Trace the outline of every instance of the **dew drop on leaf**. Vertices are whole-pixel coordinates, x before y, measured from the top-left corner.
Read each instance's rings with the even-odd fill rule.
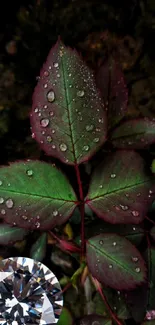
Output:
[[[89,151],[89,147],[90,146],[86,145],[82,148],[86,151]]]
[[[47,82],[45,85],[44,83],[44,88],[46,89],[48,87]]]
[[[12,208],[14,204],[12,199],[8,199],[6,202],[6,206],[9,208]]]
[[[94,129],[94,125],[90,124],[92,125],[87,125],[86,127],[86,131],[92,131]]]
[[[125,205],[125,206],[120,204],[120,206],[123,211],[127,211],[129,208],[129,207]]]
[[[137,211],[133,211],[131,212],[134,217],[135,217],[139,216],[139,212]]]
[[[43,127],[47,127],[49,124],[49,119],[42,119],[40,122],[41,126]]]
[[[38,108],[35,108],[34,112],[37,113],[38,112]]]
[[[44,71],[44,75],[45,77],[49,76],[49,72],[48,71]]]
[[[67,145],[65,143],[61,143],[60,146],[59,146],[61,151],[65,152],[67,149]]]
[[[115,242],[113,242],[113,246],[116,246],[118,244]]]
[[[53,102],[55,99],[55,94],[53,90],[50,90],[47,94],[47,99],[49,102]]]
[[[135,262],[139,261],[138,260],[138,257],[132,257],[132,261]]]
[[[112,263],[111,265],[110,263],[109,268],[112,269],[113,267]]]
[[[1,211],[2,216],[3,215],[7,214],[6,213],[6,212],[3,208]]]
[[[0,186],[3,184],[1,180],[0,181]]]
[[[138,274],[141,270],[138,266],[135,270]]]
[[[53,211],[53,216],[57,216],[58,215],[58,211],[56,210]]]
[[[26,172],[28,176],[32,176],[33,175],[33,171],[31,170],[27,170]]]
[[[79,90],[77,93],[78,98],[79,97],[83,97],[85,93],[84,94],[84,90]]]
[[[47,142],[51,143],[52,141],[52,140],[51,136],[47,136]]]
[[[57,62],[54,62],[53,65],[56,69],[59,65]]]
[[[92,140],[96,143],[99,142],[99,138],[94,138],[94,140]]]
[[[103,188],[103,185],[100,185],[99,188]]]
[[[29,218],[27,216],[23,215],[20,217],[24,220],[27,220]]]
[[[112,175],[109,177],[114,178],[116,177],[116,174],[110,174]]]
[[[0,198],[0,203],[1,205],[4,201],[4,199],[2,198]]]
[[[100,240],[99,243],[101,246],[103,244],[103,240]]]
[[[40,228],[40,223],[38,222],[35,223],[36,228]]]

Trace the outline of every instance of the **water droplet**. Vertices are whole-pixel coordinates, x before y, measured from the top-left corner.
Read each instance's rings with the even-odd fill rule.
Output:
[[[2,216],[3,215],[7,214],[6,213],[6,212],[3,208],[1,211]]]
[[[48,106],[46,105],[44,105],[44,109],[47,109]]]
[[[86,151],[90,151],[88,150],[90,149],[88,145],[86,145],[82,148]]]
[[[99,188],[103,188],[103,185],[99,185]]]
[[[54,116],[54,112],[52,110],[49,114],[50,116]]]
[[[53,65],[56,69],[59,65],[57,62],[54,62]]]
[[[3,183],[0,179],[0,187]]]
[[[79,97],[83,97],[85,93],[84,94],[84,90],[79,90],[77,93],[78,98]]]
[[[115,311],[117,309],[115,305],[114,308]]]
[[[116,176],[116,174],[111,174],[110,176],[111,178],[115,178]]]
[[[150,192],[148,193],[153,194],[153,191],[151,190],[148,191]]]
[[[55,132],[54,128],[51,132],[52,132],[53,135]]]
[[[61,151],[65,152],[67,149],[67,145],[65,143],[61,143],[59,146]]]
[[[50,90],[47,94],[47,99],[49,102],[53,102],[55,99],[55,94],[53,90]]]
[[[135,270],[138,274],[141,270],[138,266]]]
[[[90,124],[92,125],[87,125],[86,127],[86,131],[92,131],[94,129],[94,125]]]
[[[53,143],[52,148],[53,149],[57,148],[56,147]]]
[[[113,265],[110,264],[109,267],[111,270],[113,267]]]
[[[100,240],[99,243],[101,246],[103,244],[103,240]]]
[[[9,208],[12,208],[14,204],[12,199],[8,199],[6,202],[6,206]]]
[[[33,171],[31,170],[27,170],[26,172],[28,176],[32,176],[33,175]]]
[[[24,220],[27,220],[29,218],[27,216],[23,215],[20,217]]]
[[[139,216],[139,212],[137,211],[133,211],[131,212],[134,217],[135,217]]]
[[[0,203],[1,205],[4,201],[4,199],[2,198],[0,198]]]
[[[99,118],[98,122],[99,120],[99,123],[103,123],[104,121],[104,119],[103,118]]]
[[[35,108],[34,112],[37,113],[38,112],[38,108]]]
[[[73,76],[71,75],[73,74],[69,73],[69,77]]]
[[[57,216],[58,215],[58,211],[56,210],[53,211],[53,216]]]
[[[135,227],[132,228],[135,232],[136,228]]]
[[[94,138],[94,140],[92,140],[96,143],[99,142],[99,138]]]
[[[123,211],[127,211],[129,208],[126,204],[125,206],[120,204],[120,206]]]
[[[45,85],[44,83],[44,88],[46,89],[48,87],[47,82]]]
[[[52,140],[51,136],[47,136],[47,140],[50,144],[52,141]]]
[[[43,127],[47,127],[49,124],[49,119],[42,119],[40,122],[41,126]]]
[[[137,262],[138,261],[138,257],[133,257],[131,258],[133,262]]]
[[[36,228],[40,228],[40,223],[38,222],[35,223]]]
[[[34,140],[35,136],[35,133],[32,133],[32,137]]]
[[[113,242],[113,246],[116,246],[118,244],[115,242]]]
[[[57,77],[60,78],[60,74],[57,74]]]
[[[48,71],[44,71],[44,75],[45,77],[49,76],[49,72]]]

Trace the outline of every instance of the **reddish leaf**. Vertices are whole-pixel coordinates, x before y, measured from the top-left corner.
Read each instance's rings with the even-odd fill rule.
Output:
[[[86,198],[86,202],[97,215],[99,217],[110,223],[133,223],[137,224],[142,221],[146,214],[149,206],[153,200],[153,191],[155,191],[155,182],[152,176],[150,176],[146,173],[143,160],[140,155],[132,151],[117,151],[117,152],[108,157],[106,161],[101,163],[97,169],[93,173],[88,194]]]
[[[145,118],[139,118],[141,119],[136,119],[127,121],[122,124],[114,130],[111,137],[113,145],[117,148],[128,148],[128,147],[132,149],[141,149],[146,147],[155,142],[155,121],[150,120]]]
[[[145,281],[146,273],[146,268],[145,263],[141,255],[135,246],[131,244],[128,240],[116,234],[106,233],[108,234],[101,234],[97,236],[90,238],[87,243],[87,252],[86,252],[88,267],[92,275],[100,282],[115,289],[122,290],[130,290],[141,284]]]
[[[72,164],[84,162],[90,158],[105,141],[106,133],[106,118],[103,103],[96,86],[93,74],[85,64],[76,51],[64,46],[62,42],[58,41],[54,47],[52,48],[40,73],[40,78],[34,92],[31,119],[33,137],[39,142],[40,146],[47,154],[58,158],[65,163]]]
[[[54,166],[51,165],[44,162],[36,161],[32,161],[23,161],[14,163],[9,166],[0,168],[0,215],[7,223],[20,226],[20,227],[30,229],[41,229],[48,230],[56,226],[65,223],[76,207],[76,196],[72,188],[64,174]]]
[[[97,85],[100,90],[107,107],[108,117],[108,124],[109,128],[113,127],[115,125],[123,118],[126,113],[128,97],[128,93],[126,85],[124,78],[124,76],[118,65],[114,60],[110,58],[106,61],[104,65],[100,67],[96,77]]]
[[[126,292],[125,295],[125,299],[130,311],[133,318],[137,323],[142,322],[145,316],[146,309],[147,307],[147,290],[148,284],[146,283],[139,287],[134,290]]]
[[[21,228],[13,227],[10,226],[6,224],[0,224],[0,245],[10,245],[14,242],[23,240],[24,238],[28,233],[29,232]]]

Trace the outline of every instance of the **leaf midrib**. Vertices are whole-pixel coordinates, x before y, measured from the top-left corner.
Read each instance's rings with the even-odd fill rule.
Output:
[[[137,185],[132,185],[124,187],[120,189],[112,190],[114,191],[110,192],[93,197],[95,198],[91,198],[90,197],[90,201],[103,197],[112,195],[114,193],[119,192],[130,189],[131,188],[138,187],[136,186],[142,185],[149,182],[150,181],[151,183],[155,183],[151,180],[149,178],[148,180],[135,184]],[[88,199],[86,197],[86,201],[87,200],[89,200],[89,193],[88,194]]]
[[[129,269],[125,267],[124,268],[124,263],[122,267],[122,264],[118,262],[117,264],[116,261],[113,257],[112,259],[110,255],[110,258],[109,255],[105,253],[105,252],[104,250],[104,255],[116,264],[116,267],[118,263],[119,267],[121,267],[125,270],[130,274],[134,276],[137,275],[136,273],[132,272],[132,269],[130,273],[129,271],[131,270]],[[102,256],[103,253],[99,248],[94,245],[92,245],[92,242],[90,246],[95,249],[101,253]]]
[[[66,200],[62,198],[56,198],[48,196],[41,195],[29,193],[23,192],[14,191],[9,189],[10,190],[6,190],[2,189],[3,192],[12,193],[23,195],[33,196],[36,197],[48,199],[53,200],[57,200],[67,202],[71,202],[75,203],[77,201],[71,200]]]

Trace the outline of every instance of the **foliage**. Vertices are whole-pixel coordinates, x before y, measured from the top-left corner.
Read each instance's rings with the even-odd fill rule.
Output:
[[[64,45],[60,39],[51,50],[43,67],[33,96],[32,110],[30,116],[32,131],[32,136],[49,158],[48,162],[36,160],[18,161],[0,168],[0,213],[1,219],[0,238],[5,237],[5,244],[23,239],[29,232],[40,233],[31,247],[31,256],[42,261],[46,254],[47,232],[51,239],[51,244],[64,251],[74,258],[78,266],[75,272],[69,277],[61,279],[62,285],[73,286],[77,291],[81,284],[85,289],[85,284],[88,278],[99,293],[106,308],[107,312],[104,316],[94,314],[80,318],[80,324],[110,324],[114,321],[118,324],[124,324],[125,320],[132,316],[135,321],[142,322],[147,321],[148,312],[154,309],[153,299],[155,282],[154,273],[154,265],[155,257],[153,244],[154,238],[153,229],[146,223],[148,211],[155,198],[154,161],[152,165],[152,174],[148,165],[144,160],[142,150],[155,143],[155,124],[153,120],[139,119],[127,119],[127,90],[124,78],[117,62],[110,58],[99,69],[96,74],[90,70],[76,51]],[[81,238],[78,244],[71,227],[74,215],[74,211],[78,208],[80,212],[80,234]],[[122,295],[121,305],[118,310],[112,307],[111,296],[105,292],[105,288],[109,290],[116,289],[115,295]],[[143,291],[145,287],[144,300],[146,304],[139,306],[138,298],[133,307],[129,302],[131,294],[137,298],[137,290]],[[93,227],[91,236],[86,235],[86,229],[92,226],[92,217],[96,225],[100,219],[101,225],[97,231]],[[91,164],[91,172],[85,181],[88,164]],[[65,312],[72,323],[72,317],[66,308]],[[135,238],[134,231],[138,235],[139,239]],[[54,156],[56,163],[51,162]]]

